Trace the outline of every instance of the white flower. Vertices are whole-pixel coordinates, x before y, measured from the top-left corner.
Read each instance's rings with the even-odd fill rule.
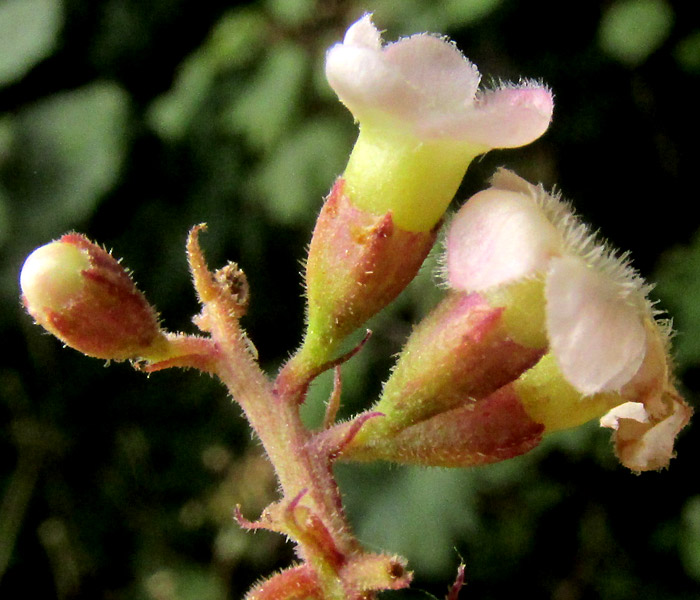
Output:
[[[658,327],[647,327],[654,322],[652,306],[646,298],[649,288],[629,265],[626,255],[618,256],[605,245],[600,243],[576,217],[566,203],[507,171],[501,169],[493,179],[492,187],[473,196],[454,218],[447,240],[447,269],[449,285],[468,291],[483,292],[528,278],[544,278],[545,320],[549,346],[565,378],[584,395],[620,390],[638,371],[645,357],[650,336],[664,335]]]
[[[476,67],[465,58],[452,42],[433,34],[417,34],[383,46],[380,34],[372,22],[370,14],[366,14],[348,29],[343,42],[335,45],[328,51],[326,61],[326,77],[341,100],[361,123],[393,125],[422,139],[446,138],[466,142],[485,151],[492,148],[518,147],[530,143],[542,135],[550,123],[553,107],[552,94],[545,86],[529,81],[517,85],[505,84],[493,90],[479,91],[480,76]]]

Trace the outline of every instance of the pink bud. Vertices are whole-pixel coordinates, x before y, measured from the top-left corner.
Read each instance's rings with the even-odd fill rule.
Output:
[[[26,259],[20,275],[23,303],[35,321],[66,344],[85,354],[100,358],[119,360],[145,356],[157,350],[165,342],[155,311],[137,289],[128,273],[111,254],[81,235],[72,233],[37,249]]]

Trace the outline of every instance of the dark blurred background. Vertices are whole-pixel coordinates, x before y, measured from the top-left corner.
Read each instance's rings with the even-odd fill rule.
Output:
[[[182,247],[189,227],[202,221],[210,225],[203,242],[212,265],[237,260],[250,278],[253,305],[244,323],[271,373],[298,343],[303,320],[300,265],[322,197],[343,168],[356,133],[351,116],[334,97],[323,76],[324,52],[364,10],[373,10],[386,39],[427,30],[449,34],[479,67],[486,83],[523,77],[545,80],[557,94],[554,123],[543,139],[523,149],[492,152],[471,166],[457,199],[483,188],[496,166],[506,165],[532,181],[557,186],[613,245],[631,250],[638,270],[659,283],[654,294],[676,323],[675,351],[681,387],[692,404],[700,387],[700,251],[697,210],[698,85],[700,77],[700,28],[693,1],[641,0],[519,2],[515,0],[265,0],[243,3],[214,0],[0,0],[0,338],[4,354],[0,375],[0,598],[220,600],[240,598],[253,581],[294,559],[290,548],[279,535],[241,532],[231,517],[235,503],[252,519],[275,497],[275,481],[236,408],[218,383],[192,372],[164,372],[147,378],[125,363],[108,366],[68,349],[33,325],[19,304],[17,278],[23,259],[32,249],[74,228],[107,245],[127,264],[170,330],[195,331],[190,319],[197,311]],[[669,471],[635,476],[616,464],[606,431],[595,424],[553,436],[528,456],[472,471],[345,465],[337,469],[353,525],[368,547],[405,555],[416,573],[414,590],[395,595],[405,598],[443,597],[461,559],[466,562],[466,598],[493,599],[522,593],[554,599],[700,598],[700,438],[693,423],[682,435]],[[410,327],[440,296],[430,264],[399,300],[372,324],[375,334],[367,348],[345,367],[344,408],[346,415],[371,403]],[[324,377],[312,390],[305,416],[313,424],[330,385]]]

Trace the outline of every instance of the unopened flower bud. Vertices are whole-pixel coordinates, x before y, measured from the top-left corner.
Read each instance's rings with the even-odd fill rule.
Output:
[[[99,358],[119,360],[140,357],[158,357],[168,344],[159,326],[156,313],[136,287],[126,269],[109,253],[80,234],[72,233],[37,249],[26,259],[20,276],[23,304],[35,321],[66,344],[85,354]]]

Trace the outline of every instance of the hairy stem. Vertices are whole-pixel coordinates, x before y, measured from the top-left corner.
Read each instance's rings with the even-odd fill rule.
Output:
[[[319,445],[313,443],[313,434],[302,423],[299,410],[305,385],[275,386],[259,367],[252,347],[238,321],[240,307],[220,279],[208,272],[196,238],[200,227],[193,230],[188,243],[188,253],[197,291],[204,306],[196,323],[210,334],[215,347],[210,368],[222,381],[243,410],[250,424],[258,436],[278,476],[283,500],[267,508],[259,525],[289,535],[298,545],[298,553],[314,568],[324,598],[343,600],[352,596],[341,573],[350,557],[361,553],[361,548],[351,532],[344,515],[338,488],[332,473],[329,455]],[[362,598],[372,597],[363,593]]]

